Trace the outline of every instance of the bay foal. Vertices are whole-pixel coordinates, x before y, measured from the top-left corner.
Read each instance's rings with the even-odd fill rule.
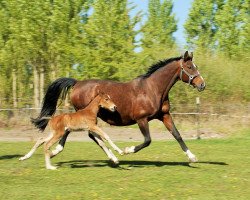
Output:
[[[50,158],[53,157],[63,150],[62,146],[57,145],[56,149],[50,152],[50,147],[54,144],[60,139],[61,139],[64,134],[73,131],[83,130],[87,130],[95,133],[99,140],[103,145],[102,147],[106,154],[110,155],[109,159],[110,158],[113,162],[118,163],[118,160],[105,145],[103,140],[109,141],[108,142],[119,154],[123,155],[123,151],[118,148],[110,139],[108,135],[97,126],[97,116],[98,112],[101,107],[111,111],[115,113],[116,106],[111,100],[109,96],[105,94],[98,94],[90,103],[86,108],[79,110],[74,113],[66,113],[52,117],[49,122],[50,133],[48,137],[43,138],[39,138],[33,148],[24,156],[18,160],[24,160],[30,158],[37,148],[44,143],[45,163],[47,169],[56,169],[56,167],[51,165]]]

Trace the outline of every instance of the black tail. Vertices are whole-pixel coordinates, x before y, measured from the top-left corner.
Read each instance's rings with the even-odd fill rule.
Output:
[[[65,99],[67,93],[70,88],[76,84],[77,80],[76,80],[72,78],[60,78],[56,80],[48,87],[48,88],[44,98],[43,101],[43,105],[40,114],[36,119],[32,118],[31,121],[39,130],[44,131],[49,121],[49,119],[43,118],[41,117],[48,117],[52,116],[55,112],[56,110],[57,102],[61,94],[62,94],[62,99]]]

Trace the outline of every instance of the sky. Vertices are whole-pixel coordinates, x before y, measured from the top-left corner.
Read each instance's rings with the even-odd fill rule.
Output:
[[[185,44],[185,37],[183,25],[185,22],[185,21],[187,18],[189,10],[193,1],[194,0],[173,0],[174,5],[173,9],[173,13],[175,13],[176,18],[178,21],[178,30],[174,33],[174,37],[175,37],[177,42],[180,46],[184,46]],[[144,14],[147,10],[148,2],[148,0],[129,0],[129,2],[132,2],[136,7],[133,12],[137,12],[141,10]]]

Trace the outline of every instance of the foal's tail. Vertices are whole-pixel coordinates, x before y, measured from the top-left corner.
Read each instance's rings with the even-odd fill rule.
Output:
[[[70,88],[74,86],[76,83],[78,81],[72,78],[60,78],[56,80],[48,87],[48,88],[44,98],[42,108],[40,114],[37,118],[31,118],[31,121],[39,130],[44,131],[49,121],[49,117],[53,115],[55,113],[58,100],[60,96],[60,94],[62,94],[61,98],[64,99],[65,99],[66,95]]]

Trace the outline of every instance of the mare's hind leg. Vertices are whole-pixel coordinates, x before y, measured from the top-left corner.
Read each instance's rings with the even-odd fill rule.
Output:
[[[95,141],[97,145],[101,148],[112,162],[117,165],[118,163],[119,165],[119,161],[109,148],[107,147],[99,135],[94,132],[90,131],[89,132],[89,137]]]
[[[37,140],[37,141],[30,151],[24,156],[18,159],[21,160],[19,161],[25,160],[31,157],[36,150],[38,148],[46,141],[50,140],[53,136],[51,133],[47,138],[42,137]]]
[[[52,138],[49,141],[45,142],[44,146],[45,160],[46,169],[48,169],[55,170],[57,167],[51,165],[51,163],[50,158],[52,153],[50,153],[50,147],[54,144],[60,139],[61,135],[59,134],[54,134]]]

